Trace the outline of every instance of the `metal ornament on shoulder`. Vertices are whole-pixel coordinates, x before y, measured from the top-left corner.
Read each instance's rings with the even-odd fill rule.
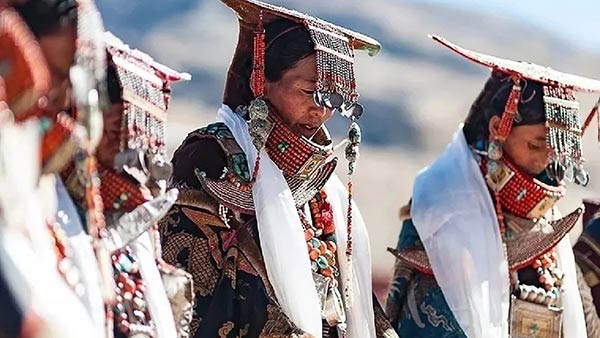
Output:
[[[250,104],[248,108],[249,118],[250,116],[249,127],[249,133],[257,150],[262,149],[266,143],[269,135],[274,126],[273,122],[269,119],[269,111],[268,106],[264,100],[260,98],[255,98]]]
[[[171,164],[164,160],[163,156],[158,155],[153,157],[150,162],[150,165],[148,166],[150,175],[151,178],[158,181],[161,180],[168,180],[171,175],[173,170]]]
[[[111,217],[107,217],[107,226],[109,237],[108,245],[107,249],[111,252],[121,249],[128,245],[164,217],[176,201],[178,196],[178,189],[171,189],[164,194],[135,208],[133,211],[121,214],[116,212]]]
[[[172,173],[172,168],[171,164],[165,161],[161,154],[156,154],[148,156],[142,149],[126,149],[115,156],[115,170],[119,173],[126,173],[132,177],[141,184],[146,186],[155,198],[165,192],[166,188],[166,182]]]

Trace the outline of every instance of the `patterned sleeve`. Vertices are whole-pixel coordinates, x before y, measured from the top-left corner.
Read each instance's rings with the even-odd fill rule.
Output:
[[[376,338],[398,338],[398,335],[384,312],[377,298],[373,295],[374,316],[375,320]]]
[[[386,305],[386,314],[387,314],[391,324],[394,328],[397,327],[400,320],[400,312],[403,305],[406,301],[408,286],[415,273],[414,269],[406,263],[398,259],[396,259],[394,272],[387,298]],[[403,224],[396,250],[397,251],[408,246],[413,245],[418,241],[418,236],[411,219],[406,219]]]

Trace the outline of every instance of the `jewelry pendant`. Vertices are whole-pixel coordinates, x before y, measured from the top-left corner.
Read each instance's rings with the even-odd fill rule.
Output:
[[[349,175],[353,175],[359,155],[359,145],[361,141],[362,136],[361,135],[361,131],[359,125],[353,121],[350,126],[348,133],[348,138],[349,142],[345,149],[345,156],[348,162],[348,171]]]
[[[575,175],[573,165],[569,164],[566,166],[566,170],[564,172],[564,179],[568,182],[572,182],[574,181],[574,177]]]
[[[500,166],[498,162],[495,160],[491,160],[487,162],[487,170],[490,175],[494,176],[498,174],[500,170]]]
[[[500,142],[496,141],[493,141],[489,144],[488,149],[488,157],[492,160],[497,161],[501,159],[503,155],[503,151]]]
[[[588,172],[582,167],[584,166],[579,165],[579,166],[575,168],[575,183],[584,187],[589,183],[590,178]]]
[[[266,143],[269,135],[274,126],[273,122],[269,119],[268,112],[268,107],[265,101],[258,97],[257,99],[253,100],[248,108],[250,118],[249,125],[249,133],[253,140],[253,143],[258,150],[262,149]]]

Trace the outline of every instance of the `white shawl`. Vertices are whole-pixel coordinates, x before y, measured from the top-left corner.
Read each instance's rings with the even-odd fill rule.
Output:
[[[508,338],[508,319],[510,299],[508,267],[493,203],[482,175],[463,134],[461,126],[446,150],[436,162],[418,174],[414,186],[411,212],[414,224],[426,250],[435,277],[449,306],[468,338]],[[558,245],[560,263],[566,275],[565,280],[563,328],[565,337],[585,337],[585,325],[576,280],[573,254],[567,237]]]
[[[284,312],[297,326],[315,337],[321,337],[322,333],[321,311],[312,274],[302,227],[291,192],[280,169],[276,166],[263,148],[261,155],[260,169],[252,191],[262,252],[268,276],[278,301]],[[347,310],[348,338],[375,338],[375,332],[372,300],[370,250],[365,225],[358,209],[354,206],[353,223],[353,273],[352,288],[354,301],[350,310]],[[345,253],[346,247],[346,230],[345,213],[347,205],[347,193],[337,177],[332,177],[327,184],[326,188],[333,209],[338,241],[338,258],[341,276],[346,276],[347,268]],[[247,123],[224,104],[219,110],[217,120],[224,123],[231,131],[235,139],[246,155],[251,173],[257,156],[257,151],[249,134]]]

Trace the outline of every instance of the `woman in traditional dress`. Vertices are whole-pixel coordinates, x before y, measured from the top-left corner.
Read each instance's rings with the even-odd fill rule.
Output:
[[[565,179],[584,185],[588,182],[581,152],[581,123],[574,91],[600,92],[600,82],[562,73],[533,64],[502,59],[464,49],[434,35],[434,40],[472,61],[492,68],[492,73],[483,90],[474,103],[465,122],[440,158],[417,175],[411,202],[402,211],[404,219],[397,248],[391,251],[398,257],[386,307],[393,325],[401,336],[436,337],[586,337],[586,330],[576,278],[573,254],[567,234],[582,214],[584,208],[579,208],[561,219],[554,205],[565,193]]]
[[[79,145],[93,150],[96,140],[91,139],[100,132],[96,119],[101,117],[98,108],[98,100],[88,99],[102,97],[98,84],[103,81],[104,65],[96,67],[103,59],[104,48],[101,39],[103,30],[100,17],[92,0],[29,0],[25,1],[9,1],[9,6],[0,3],[0,61],[5,67],[2,76],[5,98],[0,92],[0,130],[0,165],[2,169],[0,176],[0,232],[1,268],[3,276],[3,314],[6,310],[5,306],[13,306],[10,322],[4,321],[0,324],[1,335],[20,336],[102,337],[102,327],[88,310],[90,289],[82,288],[82,277],[73,266],[72,256],[67,257],[68,240],[57,219],[61,217],[57,212],[56,172],[69,162]],[[99,303],[100,319],[104,318],[103,304]],[[69,113],[71,98],[78,102]],[[78,76],[69,78],[75,68]],[[97,269],[94,259],[90,269]],[[92,283],[98,284],[97,277]]]
[[[88,180],[85,169],[91,165],[97,165],[99,186],[96,192],[102,200],[105,225],[103,243],[111,258],[110,280],[115,287],[110,291],[114,301],[108,309],[107,337],[149,337],[166,338],[187,337],[191,310],[191,276],[163,262],[160,258],[160,246],[156,225],[174,203],[177,196],[177,189],[166,190],[166,180],[170,175],[170,167],[164,158],[166,150],[165,134],[167,113],[171,96],[170,83],[190,77],[154,61],[150,56],[138,50],[132,49],[108,31],[104,36],[107,53],[107,90],[110,103],[104,113],[103,131],[96,154],[96,159],[77,160],[61,173],[65,183],[63,189],[63,211],[71,221],[64,227],[68,229],[78,228],[81,232],[91,215],[87,214],[81,223],[73,207],[66,207],[72,199],[81,211],[89,207]]]
[[[324,123],[337,111],[354,121],[362,114],[354,78],[354,50],[367,49],[374,55],[381,46],[373,39],[298,12],[252,0],[228,0],[223,2],[238,14],[240,31],[237,49],[229,70],[222,106],[214,123],[190,133],[174,154],[172,185],[180,190],[179,200],[160,225],[164,260],[190,272],[194,277],[195,303],[192,331],[195,337],[375,337],[395,333],[388,329],[381,310],[372,298],[369,243],[362,218],[346,188],[333,173],[337,161]],[[351,126],[346,153],[352,173],[361,136],[356,123]]]

